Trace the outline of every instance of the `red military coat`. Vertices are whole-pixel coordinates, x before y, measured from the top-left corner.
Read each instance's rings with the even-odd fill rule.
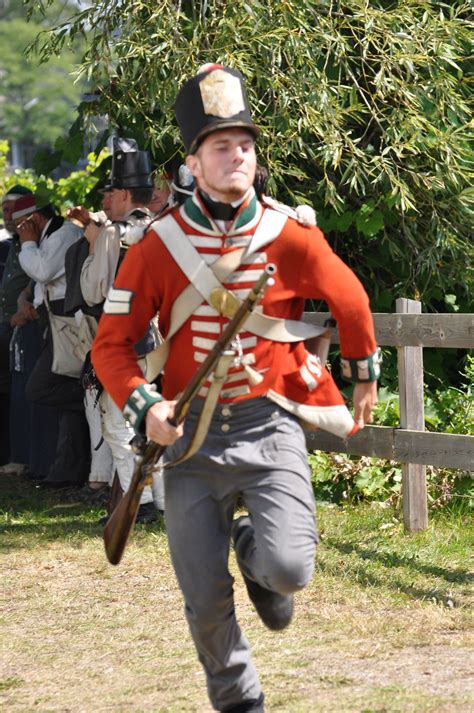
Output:
[[[224,253],[249,245],[265,212],[274,209],[258,201],[252,190],[241,206],[230,230],[224,232],[223,225],[212,220],[197,194],[182,206],[173,208],[167,219],[155,221],[138,244],[130,248],[117,276],[107,302],[93,349],[93,361],[98,377],[136,428],[154,399],[136,359],[133,346],[155,313],[159,312],[160,329],[165,338],[169,329],[172,305],[190,282],[159,237],[173,218],[181,229],[173,241],[189,241],[208,265]],[[260,304],[265,315],[298,321],[303,313],[305,298],[325,300],[339,327],[341,352],[357,381],[367,381],[377,377],[376,348],[372,319],[367,295],[357,277],[332,250],[318,227],[304,227],[288,216],[277,236],[246,255],[240,266],[226,279],[225,286],[242,299],[259,276],[264,265],[271,262],[277,267],[274,285],[268,288]],[[349,435],[356,430],[343,398],[327,370],[306,350],[303,342],[279,343],[243,330],[240,337],[244,358],[261,377],[261,382],[252,386],[243,365],[231,369],[221,395],[221,402],[232,402],[265,395],[297,415],[341,436]],[[185,387],[228,320],[203,301],[172,338],[163,378],[163,396],[171,400]]]

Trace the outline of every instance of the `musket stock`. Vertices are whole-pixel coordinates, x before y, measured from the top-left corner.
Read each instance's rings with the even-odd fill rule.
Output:
[[[104,529],[103,536],[107,560],[115,566],[121,561],[126,545],[133,530],[143,490],[146,485],[151,483],[153,469],[167,447],[151,442],[146,442],[142,436],[143,442],[140,447],[141,458],[137,459],[130,487],[111,515]],[[240,330],[262,296],[265,287],[276,272],[276,265],[268,264],[245,300],[240,305],[211,350],[181,395],[175,406],[174,416],[168,420],[174,426],[179,425],[184,419],[194,398],[215,367],[220,356],[228,347]]]
[[[140,503],[140,499],[145,485],[151,484],[153,466],[159,459],[166,448],[153,442],[147,442],[141,458],[136,464],[130,486],[110,516],[104,529],[103,536],[107,559],[111,564],[116,565],[121,561],[125,548],[134,526]]]

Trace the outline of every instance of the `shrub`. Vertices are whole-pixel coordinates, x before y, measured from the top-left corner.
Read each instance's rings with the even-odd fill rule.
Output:
[[[400,499],[402,474],[401,465],[393,461],[367,457],[360,457],[316,451],[309,454],[314,492],[317,499],[338,503],[346,501],[363,499],[388,501],[397,503]],[[425,424],[426,430],[471,435],[474,431],[474,357],[467,356],[465,369],[461,375],[462,387],[436,390],[433,395],[425,395]],[[432,509],[449,504],[472,507],[474,503],[474,474],[465,471],[427,466],[428,499]],[[382,387],[379,392],[379,401],[374,412],[374,424],[395,427],[399,425],[399,396]]]
[[[29,188],[43,199],[50,201],[63,216],[70,207],[83,204],[91,205],[89,194],[97,183],[101,162],[108,156],[108,151],[102,151],[99,155],[89,154],[86,169],[72,172],[69,176],[55,181],[49,177],[44,175],[37,176],[32,169],[16,169],[12,172],[8,172],[6,158],[8,151],[8,143],[4,140],[0,145],[0,195],[4,195],[7,190],[16,184],[20,184]]]

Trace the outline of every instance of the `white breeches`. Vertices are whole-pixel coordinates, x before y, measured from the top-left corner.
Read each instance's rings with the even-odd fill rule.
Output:
[[[127,424],[123,415],[108,393],[104,391],[100,398],[100,406],[102,417],[102,426],[104,438],[110,447],[113,457],[114,468],[117,472],[122,490],[127,493],[132,478],[135,461],[135,457],[131,448],[130,443],[135,434],[133,428]],[[158,509],[164,510],[164,498],[161,472],[157,472],[154,476],[153,489],[146,485],[139,503],[143,504],[154,501]]]
[[[85,413],[89,428],[91,447],[91,466],[89,478],[89,482],[103,482],[112,485],[113,473],[113,459],[111,449],[103,437],[102,430],[101,415],[99,405],[96,401],[97,393],[96,389],[86,389],[84,399]]]

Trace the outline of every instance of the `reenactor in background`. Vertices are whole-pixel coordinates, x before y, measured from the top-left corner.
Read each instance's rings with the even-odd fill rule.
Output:
[[[85,236],[89,244],[89,254],[81,265],[80,288],[85,304],[95,311],[95,316],[87,316],[92,343],[101,314],[104,302],[114,281],[118,269],[130,245],[142,238],[145,229],[155,216],[148,207],[154,189],[150,157],[147,151],[139,151],[134,139],[115,139],[111,173],[108,184],[104,188],[104,208],[111,222],[98,225],[96,220],[89,220],[85,228]],[[101,392],[99,399],[102,422],[102,433],[112,452],[114,470],[117,474],[122,492],[127,492],[133,474],[134,458],[130,443],[134,435],[133,428],[128,424],[107,390]],[[136,522],[151,523],[158,519],[159,511],[164,511],[164,501],[161,483],[161,475],[157,473],[154,480],[154,488],[146,487],[142,495]],[[135,343],[135,352],[139,358],[154,349],[158,338],[156,323],[154,314]]]
[[[0,462],[3,472],[22,472],[27,469],[28,457],[28,450],[25,443],[29,440],[22,437],[19,447],[14,443],[10,443],[10,433],[14,437],[13,429],[10,429],[10,398],[11,384],[10,361],[10,344],[15,327],[23,326],[28,321],[36,317],[30,310],[19,313],[17,302],[21,292],[27,287],[30,279],[20,265],[19,258],[21,247],[12,217],[16,200],[26,195],[33,195],[29,189],[20,185],[15,185],[7,191],[2,200],[2,210],[5,229],[10,239],[1,243],[5,253],[4,271],[1,277],[0,292],[0,448]]]

